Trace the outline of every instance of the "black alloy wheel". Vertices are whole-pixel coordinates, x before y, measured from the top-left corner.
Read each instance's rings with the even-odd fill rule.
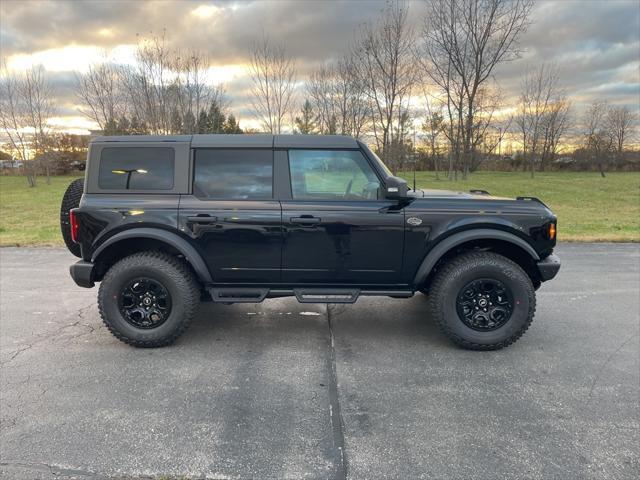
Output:
[[[477,331],[491,331],[502,327],[509,319],[513,311],[514,304],[512,292],[500,280],[489,278],[482,278],[470,282],[463,287],[457,296],[456,303],[457,312],[461,321],[470,328]]]
[[[128,282],[125,287],[119,295],[118,304],[121,313],[123,317],[128,323],[137,328],[144,329],[149,329],[156,328],[163,324],[170,315],[172,303],[170,294],[164,286],[156,280],[142,277]]]

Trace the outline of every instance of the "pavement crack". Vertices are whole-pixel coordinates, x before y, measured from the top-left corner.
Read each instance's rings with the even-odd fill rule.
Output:
[[[328,383],[329,409],[331,428],[332,432],[333,454],[333,458],[335,466],[335,474],[334,478],[337,480],[345,480],[347,477],[348,466],[345,448],[344,431],[344,425],[339,402],[338,383],[336,365],[335,344],[335,340],[333,331],[331,305],[327,304],[327,323],[329,335],[327,352],[327,367],[329,379]]]
[[[28,350],[33,346],[30,344],[28,344],[24,346],[11,353],[9,359],[5,361],[0,363],[1,366],[5,366],[11,362],[22,353],[27,350]]]
[[[51,332],[37,335],[28,343],[20,347],[16,350],[10,353],[7,360],[0,362],[0,366],[5,366],[12,362],[21,354],[36,345],[46,341],[55,340],[62,336],[68,329],[72,329],[78,327],[82,327],[86,330],[68,335],[67,340],[71,341],[85,335],[91,335],[98,329],[102,327],[96,327],[88,323],[83,323],[84,317],[89,309],[95,304],[94,303],[77,309],[76,317],[79,319],[72,323],[66,324],[59,327]]]
[[[638,336],[636,335],[632,335],[620,344],[617,349],[610,354],[600,366],[593,380],[589,392],[587,405],[591,402],[593,395],[594,389],[602,374],[604,369],[618,352],[632,340]]]

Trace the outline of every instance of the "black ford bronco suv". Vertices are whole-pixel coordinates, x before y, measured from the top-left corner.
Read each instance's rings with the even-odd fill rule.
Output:
[[[266,135],[102,136],[91,141],[84,181],[78,179],[68,187],[61,209],[62,232],[70,251],[83,259],[71,266],[71,276],[80,287],[93,287],[99,281],[99,312],[110,331],[120,340],[138,347],[157,347],[170,344],[186,330],[201,299],[221,303],[260,302],[267,298],[294,296],[302,303],[353,303],[361,296],[411,297],[417,292],[428,294],[425,316],[433,318],[452,342],[469,349],[486,350],[502,348],[516,341],[527,330],[534,316],[536,288],[556,275],[561,265],[553,252],[556,241],[556,217],[543,203],[534,197],[499,198],[482,191],[409,190],[406,181],[392,175],[380,159],[362,142],[342,136]]]

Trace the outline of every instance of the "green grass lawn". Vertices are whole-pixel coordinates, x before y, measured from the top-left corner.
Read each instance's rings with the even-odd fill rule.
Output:
[[[484,189],[496,195],[515,197],[519,195],[537,196],[550,206],[559,218],[559,241],[640,241],[640,173],[610,173],[603,180],[598,173],[539,173],[532,181],[526,173],[494,172],[477,172],[467,181],[451,182],[447,180],[436,180],[433,172],[417,172],[417,187],[424,188],[467,190],[474,188]],[[49,186],[43,177],[38,178],[38,187],[28,188],[25,177],[13,177],[1,176],[0,181],[0,246],[17,245],[63,245],[59,229],[59,211],[61,198],[66,187],[76,176],[53,177]],[[404,177],[412,184],[412,173],[405,173]]]

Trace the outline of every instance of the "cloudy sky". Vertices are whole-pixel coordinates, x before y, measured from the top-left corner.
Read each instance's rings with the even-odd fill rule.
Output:
[[[68,130],[81,131],[94,127],[82,114],[74,94],[75,76],[103,57],[105,51],[118,62],[131,62],[138,37],[166,31],[172,45],[181,48],[197,48],[206,52],[211,60],[212,83],[224,83],[234,111],[245,125],[252,123],[246,95],[248,83],[245,66],[251,44],[264,33],[285,44],[288,52],[296,58],[299,71],[303,77],[323,62],[339,56],[347,49],[360,25],[376,16],[384,4],[374,0],[320,0],[172,1],[79,0],[68,1],[2,0],[0,4],[0,52],[11,68],[24,68],[33,63],[42,63],[49,72],[56,89],[59,108],[57,125]],[[508,97],[517,95],[522,74],[529,67],[544,62],[555,62],[559,65],[562,81],[578,112],[592,100],[605,100],[613,104],[626,104],[637,110],[640,102],[640,0],[539,0],[533,11],[531,25],[521,42],[524,51],[522,58],[499,67],[495,77]],[[412,20],[418,27],[423,19],[424,1],[410,2]]]

